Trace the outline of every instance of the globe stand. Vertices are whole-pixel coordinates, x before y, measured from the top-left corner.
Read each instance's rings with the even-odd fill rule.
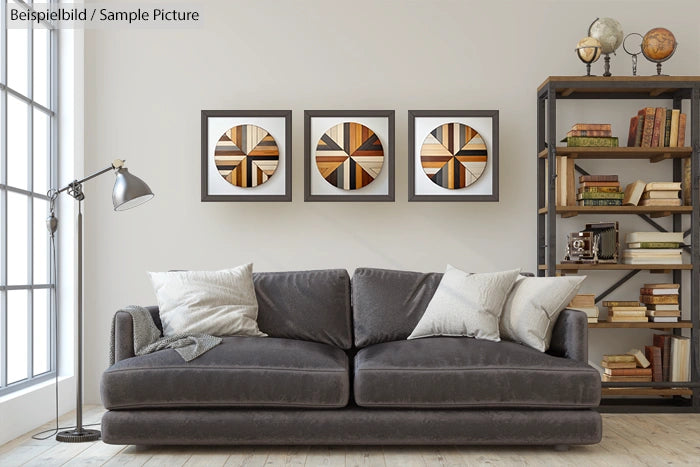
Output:
[[[596,76],[591,74],[591,63],[586,63],[586,70],[587,72],[585,76]]]
[[[610,58],[609,54],[604,54],[604,72],[603,77],[609,77],[613,75],[610,72]]]
[[[587,72],[585,76],[596,76],[591,74],[591,64],[596,61],[597,61],[600,55],[600,48],[596,46],[583,46],[575,48],[575,50],[578,57],[582,62],[586,64],[586,70]],[[593,49],[592,55],[582,52],[587,49]]]

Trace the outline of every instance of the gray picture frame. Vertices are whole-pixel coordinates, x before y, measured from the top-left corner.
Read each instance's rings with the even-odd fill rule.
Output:
[[[395,110],[304,110],[304,201],[311,202],[395,202]],[[312,119],[318,117],[360,118],[383,117],[388,120],[388,145],[385,149],[386,164],[381,170],[388,170],[388,182],[386,188],[386,193],[366,195],[357,194],[352,191],[339,190],[338,194],[312,194],[311,178],[316,166],[313,162],[312,145],[316,143],[311,140],[311,127]]]
[[[408,110],[408,201],[447,202],[499,202],[499,110]],[[416,146],[416,138],[425,138],[426,135],[416,135],[415,126],[415,120],[422,117],[435,118],[444,118],[448,120],[452,118],[481,118],[485,117],[491,119],[491,149],[488,160],[492,163],[491,178],[491,194],[468,194],[468,187],[459,190],[465,190],[465,194],[416,194],[416,177],[426,175],[415,170]],[[448,192],[453,190],[444,189]]]
[[[292,202],[292,110],[201,110],[201,202]],[[227,117],[241,118],[278,117],[284,119],[285,137],[284,146],[284,194],[209,194],[208,160],[209,162],[208,145],[209,118],[225,118]]]

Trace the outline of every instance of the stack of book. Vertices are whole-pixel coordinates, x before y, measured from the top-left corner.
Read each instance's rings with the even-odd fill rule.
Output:
[[[647,309],[642,303],[635,301],[604,301],[603,304],[607,309],[608,314],[607,319],[608,322],[647,322],[648,320],[646,313]]]
[[[681,244],[683,243],[683,232],[633,232],[626,235],[627,249],[623,249],[622,260],[624,264],[683,264]]]
[[[650,321],[655,322],[678,322],[680,315],[679,302],[678,298],[680,285],[673,283],[658,284],[645,284],[640,290],[640,301],[646,305],[647,309],[646,313]]]
[[[621,206],[625,194],[621,191],[620,184],[617,175],[580,175],[579,180],[580,184],[578,189],[577,200],[579,206]]]
[[[571,129],[566,136],[561,142],[566,142],[568,147],[619,147],[618,138],[612,136],[611,124],[600,124],[578,123],[573,125]]]
[[[681,200],[679,196],[681,189],[681,182],[651,182],[646,185],[641,197],[640,206],[681,206]]]
[[[583,312],[587,314],[588,323],[598,323],[599,310],[595,303],[595,294],[578,294],[572,299],[567,308]]]
[[[652,381],[652,368],[650,368],[650,363],[639,350],[634,349],[626,354],[604,355],[601,364],[604,369],[602,377],[602,381],[607,382],[648,382]]]
[[[630,147],[683,147],[685,143],[686,115],[678,109],[647,107],[639,111],[638,114],[631,118],[627,144]]]

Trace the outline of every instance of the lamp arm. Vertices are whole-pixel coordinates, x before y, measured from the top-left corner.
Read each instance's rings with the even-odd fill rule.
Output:
[[[75,180],[70,183],[64,187],[56,191],[57,194],[74,188],[79,185],[111,170],[118,169],[124,166],[125,160],[116,159],[110,166],[106,168],[96,172],[91,175],[80,180]]]

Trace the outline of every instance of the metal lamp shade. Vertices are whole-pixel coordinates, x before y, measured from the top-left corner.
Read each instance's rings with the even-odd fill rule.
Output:
[[[137,206],[144,203],[154,197],[154,195],[146,183],[139,178],[129,173],[127,168],[121,167],[116,172],[116,178],[112,195],[113,203],[115,211],[123,211]]]

